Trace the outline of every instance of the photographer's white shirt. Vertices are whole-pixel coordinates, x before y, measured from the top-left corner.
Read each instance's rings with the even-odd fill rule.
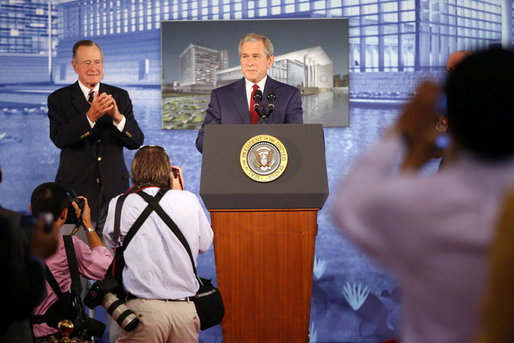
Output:
[[[123,282],[126,292],[139,298],[148,299],[177,299],[195,295],[199,286],[194,274],[190,258],[183,246],[175,235],[155,212],[152,212],[135,235],[125,251],[124,256],[126,265],[123,272]],[[195,195],[189,191],[175,190],[168,190],[159,203],[163,209],[177,225],[188,242],[195,262],[199,253],[205,253],[212,244],[213,233],[203,209]],[[129,194],[124,202],[120,222],[120,229],[121,233],[119,243],[123,241],[130,228],[148,204],[143,198],[136,194]],[[113,239],[115,209],[118,196],[111,200],[105,225],[103,231],[105,244],[111,248],[115,245]],[[141,190],[153,196],[158,192],[159,187],[149,187]]]

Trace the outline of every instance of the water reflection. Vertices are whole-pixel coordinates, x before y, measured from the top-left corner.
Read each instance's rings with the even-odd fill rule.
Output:
[[[52,88],[31,91],[30,95],[15,93],[0,93],[0,157],[5,181],[2,185],[4,196],[2,202],[3,206],[19,210],[27,210],[27,196],[37,184],[44,181],[53,180],[58,166],[59,151],[50,140],[47,114],[46,99]],[[162,130],[161,103],[161,93],[159,89],[137,88],[128,88],[133,103],[135,116],[145,135],[145,144],[162,144],[170,153],[173,163],[183,166],[187,182],[186,188],[197,193],[199,188],[201,161],[201,154],[197,152],[195,146],[196,130]],[[374,141],[381,130],[388,125],[398,112],[398,107],[391,106],[385,107],[361,105],[351,107],[351,126],[346,128],[325,129],[327,154],[327,167],[330,175],[334,166],[348,166],[355,155],[360,153],[363,147]],[[329,92],[302,97],[306,123],[328,121],[330,126],[346,125],[350,124],[347,108],[348,104],[347,95]],[[132,160],[134,152],[125,150],[127,164]],[[17,180],[16,187],[8,181]]]
[[[349,125],[348,94],[331,92],[322,93],[304,96],[302,98],[302,105],[304,112],[304,123],[323,123],[325,127],[344,127]]]
[[[207,107],[210,99],[210,95],[190,95],[170,94],[163,95],[162,102],[162,127],[166,129],[199,129],[205,116],[205,110]],[[321,123],[326,127],[345,127],[349,125],[348,92],[324,92],[321,93],[302,96],[303,117],[305,123]]]

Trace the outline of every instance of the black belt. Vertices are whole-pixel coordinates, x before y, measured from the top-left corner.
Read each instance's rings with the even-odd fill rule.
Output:
[[[151,300],[169,301],[172,302],[182,302],[193,301],[193,297],[183,297],[185,298],[171,299],[148,299]],[[127,301],[134,299],[138,299],[138,297],[131,294],[128,294],[126,298],[126,302]]]

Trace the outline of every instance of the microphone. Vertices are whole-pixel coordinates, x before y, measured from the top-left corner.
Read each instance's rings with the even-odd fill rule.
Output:
[[[270,115],[274,108],[274,102],[276,99],[275,91],[273,90],[269,90],[268,93],[267,98],[269,103],[268,106],[268,115],[269,113]]]
[[[263,95],[261,90],[259,89],[257,89],[254,93],[253,98],[255,105],[254,103],[254,108],[257,113],[261,118],[263,114],[260,109],[261,109],[260,103],[262,99]]]
[[[254,92],[253,99],[254,100],[256,104],[261,102],[262,98],[263,95],[261,90],[259,89],[258,89]]]
[[[268,103],[266,106],[267,108],[267,114],[265,108],[263,111],[263,115],[262,117],[263,123],[266,123],[269,117],[273,111],[274,109],[274,102],[276,98],[275,92],[272,88],[271,90],[269,90],[267,95]]]

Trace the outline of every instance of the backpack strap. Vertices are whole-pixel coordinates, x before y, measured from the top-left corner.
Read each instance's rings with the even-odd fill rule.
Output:
[[[155,202],[155,198],[143,192],[141,192],[136,194],[140,195],[145,201],[147,201],[149,205],[159,216],[166,224],[168,227],[176,236],[182,244],[187,252],[191,261],[194,273],[196,276],[196,269],[194,261],[190,247],[185,237],[175,223],[170,217],[162,208],[156,200]]]

